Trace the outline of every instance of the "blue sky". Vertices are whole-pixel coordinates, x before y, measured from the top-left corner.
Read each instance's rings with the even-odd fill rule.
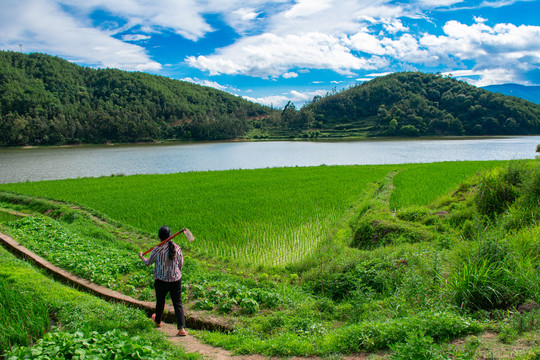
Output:
[[[497,0],[475,1],[443,0],[422,0],[402,2],[381,0],[301,0],[290,1],[228,0],[0,0],[0,49],[44,53],[58,56],[78,64],[98,68],[112,67],[130,71],[141,71],[214,87],[263,104],[280,108],[289,100],[300,106],[315,96],[342,89],[395,71],[411,71],[440,72],[479,86],[508,83],[540,85],[540,1]]]

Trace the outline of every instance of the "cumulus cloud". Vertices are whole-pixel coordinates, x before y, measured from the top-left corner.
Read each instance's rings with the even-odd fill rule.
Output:
[[[426,47],[431,54],[441,55],[441,57],[454,57],[464,60],[474,60],[477,67],[491,67],[514,66],[531,68],[540,66],[540,26],[530,26],[524,25],[518,26],[511,24],[497,24],[491,27],[482,22],[468,25],[453,20],[446,23],[443,28],[445,35],[438,36],[426,35],[419,42]]]
[[[224,91],[228,91],[230,87],[222,85],[217,82],[206,79],[201,79],[189,77],[187,77],[180,80],[184,81],[189,82],[200,85],[211,87],[220,90]]]
[[[523,83],[522,79],[520,75],[516,73],[515,69],[503,68],[489,68],[491,69],[471,70],[458,70],[445,72],[443,75],[449,75],[458,79],[463,80],[476,86],[480,87],[497,84],[512,83]]]
[[[295,72],[288,72],[284,74],[281,76],[284,78],[297,78],[299,75]]]
[[[63,4],[69,5],[82,11],[91,12],[97,9],[105,10],[126,20],[129,27],[139,26],[149,32],[164,30],[170,30],[190,40],[197,40],[204,36],[208,31],[213,31],[212,27],[207,23],[202,15],[204,9],[204,4],[194,0],[185,0],[181,1],[169,0],[125,0],[121,1],[99,0],[87,0],[83,1],[75,0],[57,0]]]
[[[403,25],[400,19],[384,19],[383,22],[383,26],[387,33],[391,34],[395,34],[399,32],[404,32],[409,30],[409,28]]]
[[[25,50],[52,53],[73,60],[100,67],[112,67],[126,70],[147,71],[158,71],[162,66],[157,62],[150,59],[144,48],[116,39],[109,34],[89,26],[77,20],[63,11],[60,6],[51,1],[25,0],[4,3],[0,17],[0,32],[2,36],[0,42],[0,48],[18,50],[18,44],[22,44]]]
[[[294,78],[311,69],[331,70],[340,75],[365,79],[372,77],[361,73],[368,71],[379,72],[400,69],[414,69],[420,64],[428,67],[464,70],[466,62],[473,75],[463,73],[463,78],[480,83],[519,78],[518,73],[540,68],[540,27],[528,25],[492,24],[478,11],[471,26],[454,19],[446,22],[438,34],[414,33],[416,25],[409,29],[407,19],[423,19],[429,21],[436,11],[448,13],[467,4],[462,0],[415,0],[408,3],[388,0],[207,0],[203,1],[193,0],[20,0],[4,2],[0,14],[0,47],[16,51],[21,43],[25,50],[47,52],[93,66],[158,72],[163,66],[151,58],[143,47],[155,33],[174,33],[194,42],[200,41],[216,30],[209,23],[209,14],[216,15],[220,21],[211,23],[216,27],[224,21],[238,36],[232,44],[208,53],[194,54],[183,59],[187,65],[211,75],[244,75],[278,80]],[[476,8],[508,6],[519,0],[493,0],[476,4]],[[111,21],[95,26],[93,16],[96,11],[106,13]],[[224,90],[219,83],[194,78],[193,82]],[[300,94],[289,93],[274,96],[271,101],[278,102],[278,97],[294,98]]]
[[[315,96],[322,96],[328,93],[328,90],[303,91],[291,90],[290,92],[283,94],[260,97],[256,98],[247,96],[243,96],[243,98],[250,101],[259,103],[263,105],[269,106],[273,106],[275,108],[280,108],[286,105],[290,101],[298,106],[310,100]]]
[[[330,35],[316,32],[304,34],[280,36],[268,33],[257,36],[245,38],[234,44],[222,50],[217,54],[208,56],[189,57],[185,60],[189,65],[214,75],[223,74],[245,74],[260,77],[278,77],[287,72],[292,66],[316,69],[330,69],[342,74],[347,74],[354,69],[376,69],[382,60],[374,58],[360,58],[352,54],[350,50],[340,39]]]

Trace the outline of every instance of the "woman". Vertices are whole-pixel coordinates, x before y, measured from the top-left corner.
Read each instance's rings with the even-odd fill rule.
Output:
[[[185,318],[181,298],[181,272],[183,265],[183,255],[180,247],[171,240],[161,245],[155,247],[152,251],[149,259],[144,258],[142,251],[139,256],[146,266],[155,263],[154,273],[156,298],[156,313],[151,317],[159,328],[161,325],[161,319],[165,304],[166,295],[170,292],[171,297],[175,313],[178,331],[177,336],[186,336],[185,325]],[[161,242],[171,236],[171,230],[166,226],[162,226],[159,230],[158,234]],[[185,232],[185,229],[180,230]]]

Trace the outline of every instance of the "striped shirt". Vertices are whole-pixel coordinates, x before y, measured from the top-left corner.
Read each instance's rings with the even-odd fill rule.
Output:
[[[144,260],[145,265],[149,265],[155,262],[154,279],[169,282],[174,282],[181,279],[181,272],[183,265],[183,255],[180,246],[173,243],[176,253],[176,257],[172,260],[169,259],[169,247],[168,243],[164,243],[163,245],[157,246],[153,249],[149,258]]]

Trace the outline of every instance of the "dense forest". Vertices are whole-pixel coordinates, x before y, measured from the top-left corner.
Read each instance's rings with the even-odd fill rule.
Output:
[[[160,139],[221,139],[236,138],[245,134],[250,125],[250,119],[263,117],[273,110],[228,93],[211,88],[155,75],[127,72],[114,69],[95,69],[78,66],[60,58],[38,53],[28,54],[0,51],[0,145],[18,145],[125,142],[150,141]]]
[[[495,135],[540,134],[540,105],[518,98],[490,92],[446,76],[416,72],[403,72],[384,76],[325,97],[316,97],[297,114],[290,113],[289,117],[302,126],[323,129],[340,129],[360,132],[373,136],[475,135]]]
[[[144,142],[160,140],[213,140],[242,138],[265,139],[363,137],[372,136],[520,135],[540,134],[540,105],[518,98],[484,90],[447,76],[414,72],[394,73],[338,92],[316,97],[299,109],[289,102],[280,112],[216,89],[155,75],[111,69],[95,69],[78,66],[60,58],[38,53],[28,54],[0,51],[0,146],[122,142]]]

